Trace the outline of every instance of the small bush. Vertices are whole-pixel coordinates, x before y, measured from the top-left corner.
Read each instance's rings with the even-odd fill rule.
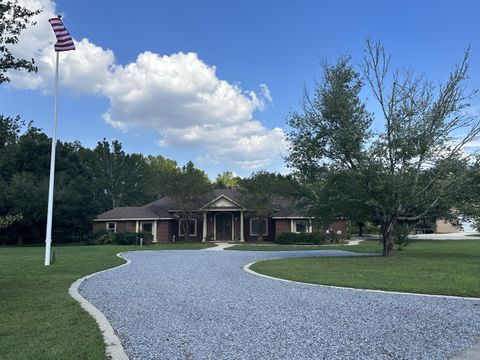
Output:
[[[402,226],[398,226],[395,232],[394,238],[394,242],[397,247],[397,250],[402,250],[403,248],[411,243],[411,239],[409,237],[410,231],[409,227],[405,225],[400,225]]]
[[[153,239],[153,235],[150,233],[139,233],[138,236],[138,244],[140,244],[140,239],[143,238],[143,245],[149,245],[152,243]]]
[[[98,245],[103,245],[110,244],[114,243],[115,237],[115,233],[106,231],[108,232],[102,234],[97,238],[96,243]]]
[[[99,231],[93,232],[85,235],[83,236],[83,240],[86,246],[87,245],[96,245],[99,238],[104,235],[110,233],[109,231],[105,230],[101,230]]]
[[[143,245],[150,245],[153,240],[153,235],[149,233],[120,232],[116,233],[106,230],[102,230],[100,231],[94,232],[84,236],[83,240],[84,240],[85,245],[103,245],[107,244],[130,245],[140,245],[140,239],[143,239]]]
[[[340,238],[338,234],[337,234],[335,230],[329,228],[328,233],[325,234],[326,241],[333,244],[338,243],[340,242]]]
[[[114,234],[114,243],[120,245],[133,245],[139,243],[138,240],[140,234],[129,232],[120,232]]]
[[[279,244],[312,244],[317,245],[325,243],[325,236],[320,233],[282,233],[272,242]]]

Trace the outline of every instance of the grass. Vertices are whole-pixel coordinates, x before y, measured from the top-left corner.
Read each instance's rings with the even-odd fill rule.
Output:
[[[355,246],[337,245],[281,245],[269,243],[247,244],[236,245],[232,247],[226,248],[226,250],[243,251],[291,251],[314,250],[344,250],[353,252],[374,253],[381,253],[381,247],[378,240],[366,240]]]
[[[388,258],[376,256],[336,258],[295,258],[261,261],[252,265],[252,270],[266,275],[303,282],[346,287],[420,293],[480,297],[480,240],[464,240],[462,241],[417,241]],[[357,246],[344,246],[344,250],[358,250]],[[358,246],[373,247],[373,243],[369,241]]]
[[[125,261],[115,256],[118,252],[136,250],[198,249],[212,245],[179,243],[143,247],[135,246],[67,246],[55,247],[56,255],[56,263],[48,267],[43,266],[44,247],[0,247],[0,358],[7,359],[63,360],[68,359],[105,359],[105,349],[102,336],[95,322],[67,292],[72,282],[79,278],[97,271],[119,265]]]

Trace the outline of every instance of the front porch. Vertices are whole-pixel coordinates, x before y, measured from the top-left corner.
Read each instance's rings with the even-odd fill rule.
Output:
[[[202,241],[223,242],[245,242],[244,229],[244,212],[239,210],[239,211],[203,211]]]
[[[246,209],[235,201],[223,195],[218,197],[200,209],[203,217],[203,232],[202,241],[213,241],[228,242],[232,241],[243,242],[245,241],[244,230],[244,216]]]

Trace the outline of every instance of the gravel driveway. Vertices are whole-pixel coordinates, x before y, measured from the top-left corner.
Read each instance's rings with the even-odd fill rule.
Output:
[[[276,252],[211,251],[142,251],[126,253],[124,257],[133,260],[130,265],[96,275],[81,284],[80,293],[102,311],[110,321],[131,359],[213,359],[217,360],[266,359],[445,359],[473,344],[480,336],[480,301],[375,293],[282,282],[249,274],[242,269],[245,264],[259,259],[299,256],[333,256],[351,254],[339,251]]]

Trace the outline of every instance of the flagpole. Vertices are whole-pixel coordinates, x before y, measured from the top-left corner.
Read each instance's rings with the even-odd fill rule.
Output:
[[[54,102],[53,129],[51,151],[49,183],[48,206],[47,219],[46,238],[45,259],[45,266],[49,266],[51,257],[52,228],[53,210],[54,179],[55,167],[56,138],[57,116],[58,92],[59,63],[59,53],[60,52],[56,51],[56,62],[55,79]]]

